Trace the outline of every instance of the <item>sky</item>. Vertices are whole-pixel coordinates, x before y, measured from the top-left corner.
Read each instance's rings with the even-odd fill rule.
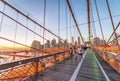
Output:
[[[7,1],[12,5],[23,12],[39,22],[42,26],[43,25],[44,11],[44,0],[5,0]],[[88,32],[87,18],[86,0],[69,0],[76,19],[80,30],[82,34],[84,39],[87,40],[88,40]],[[45,27],[53,32],[58,35],[58,0],[46,0],[46,16]],[[100,15],[100,19],[108,18],[104,20],[101,20],[103,31],[105,38],[105,40],[107,40],[113,31],[112,26],[110,22],[108,11],[106,3],[106,0],[96,0],[97,2],[98,10]],[[60,0],[60,37],[64,39],[66,39],[67,38],[66,33],[66,1],[64,0]],[[115,28],[120,20],[120,5],[119,7],[120,0],[108,0],[111,10],[112,16],[116,16],[117,17],[113,17],[114,22],[115,26]],[[75,40],[77,40],[77,38],[79,35],[74,23],[73,19],[72,18],[69,10],[67,6],[67,15],[68,37],[69,41],[71,40],[70,37],[70,35],[74,36]],[[100,38],[102,38],[100,30],[99,22],[97,21],[98,19],[95,7],[94,0],[91,0],[91,5],[93,12],[94,19],[96,22],[95,21],[95,26],[97,34]],[[18,32],[23,32],[21,33],[17,33],[19,34],[16,39],[17,40],[22,43],[27,41],[23,40],[20,39],[23,38],[25,39],[25,35],[24,34],[26,33],[24,27],[23,29],[19,29]],[[21,19],[19,19],[19,21],[26,25],[25,20],[25,19],[21,17]],[[45,37],[50,39],[51,38],[50,34],[49,37],[47,32],[45,36]],[[30,23],[29,26],[31,29],[35,29],[31,27],[35,26],[34,25]],[[16,13],[12,14],[11,13],[12,17],[16,18]],[[1,34],[9,34],[9,36],[11,32],[9,32],[5,33],[7,32],[3,31],[4,33]],[[7,11],[6,9],[6,13],[10,13],[12,11],[8,9]],[[11,31],[12,31],[12,28],[15,29],[15,24],[13,21],[14,25],[10,30]],[[29,38],[30,37],[32,36],[34,39],[34,35],[33,34],[29,34]],[[7,29],[7,27],[3,27],[3,30],[8,30]],[[120,33],[120,27],[117,31],[117,33]],[[6,20],[8,20],[6,17],[5,21],[7,22],[11,22]],[[70,26],[72,26],[71,29],[72,30],[70,33]],[[10,36],[11,39],[14,39],[14,37]],[[87,24],[79,25],[79,24],[83,24],[81,23],[85,23]],[[29,45],[31,43],[30,41]],[[71,25],[70,23],[71,21]]]

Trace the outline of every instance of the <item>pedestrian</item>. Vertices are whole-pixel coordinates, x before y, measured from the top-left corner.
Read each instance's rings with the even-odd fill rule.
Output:
[[[74,53],[78,52],[77,51],[77,47],[75,45],[74,47]]]
[[[77,52],[80,56],[80,59],[82,59],[83,51],[82,47],[80,46],[79,45]]]
[[[77,47],[75,46],[74,46],[74,60],[76,64],[78,57],[77,51]]]
[[[73,50],[73,48],[71,46],[69,51],[71,60],[72,60]]]

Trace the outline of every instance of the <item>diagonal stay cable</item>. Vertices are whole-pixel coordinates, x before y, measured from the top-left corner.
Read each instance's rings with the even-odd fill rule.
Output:
[[[79,28],[76,20],[73,12],[71,6],[69,2],[69,0],[66,0],[66,2],[70,11],[75,24],[78,31],[83,43],[84,43],[84,40]]]
[[[19,13],[33,22],[41,28],[42,28],[56,37],[64,41],[64,39],[63,39],[54,33],[50,30],[45,27],[37,22],[37,21],[34,20],[30,17],[25,14],[24,13],[13,6],[6,1],[4,0],[0,0],[5,4]]]

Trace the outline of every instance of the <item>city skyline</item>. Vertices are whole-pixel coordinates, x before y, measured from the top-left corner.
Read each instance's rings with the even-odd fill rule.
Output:
[[[29,12],[32,15],[36,17],[34,18],[40,18],[38,19],[42,25],[43,23],[43,16],[44,12],[43,14],[44,4],[43,5],[44,1],[45,0],[40,0],[32,1],[32,0],[28,2],[27,0],[26,1],[22,0],[21,1],[15,0],[7,0],[10,2],[14,1],[12,2],[14,3],[15,1],[15,3],[20,5],[22,9],[25,8],[24,10]],[[46,0],[46,26],[49,30],[49,28],[52,30],[57,34],[59,33],[57,33],[58,27],[58,0]],[[105,32],[106,31],[103,31],[105,36],[105,40],[107,40],[109,38],[109,34],[112,33],[113,29],[112,30],[112,25],[107,23],[110,23],[109,15],[108,12],[106,2],[105,0],[95,0],[97,1],[98,9],[100,15],[100,19],[109,18],[105,20],[103,20],[101,21],[103,30],[107,30],[109,27],[109,31]],[[87,22],[87,16],[86,1],[84,0],[70,0],[71,5],[73,6],[73,10],[78,23],[79,24]],[[109,3],[111,7],[112,16],[116,16],[118,17],[113,17],[115,25],[116,26],[118,24],[120,16],[119,16],[120,14],[120,10],[119,12],[120,7],[118,3],[120,2],[117,0],[114,1],[110,0],[109,1]],[[60,14],[61,12],[60,19],[63,20],[64,19],[66,15],[65,12],[66,14],[65,7],[66,9],[66,4],[65,0],[60,1],[60,10],[61,8]],[[79,27],[82,33],[85,40],[89,39],[88,38],[87,27],[87,23],[83,25],[79,25]],[[59,30],[61,30],[61,34],[60,36],[65,39],[66,37],[62,35],[64,33],[65,34],[66,21],[61,21],[60,24],[61,29]],[[94,19],[95,21],[98,20],[96,11],[94,2],[93,2],[94,0],[91,1],[92,8],[94,15]],[[99,38],[102,38],[101,33],[99,30],[100,30],[98,21],[96,22],[95,23],[96,27],[96,31],[98,35],[96,35],[101,37]],[[68,14],[68,26],[69,24],[68,28],[70,27],[70,14],[69,9],[67,10]],[[78,33],[75,27],[73,27],[74,31],[72,31],[72,35],[76,34],[78,37]],[[75,24],[74,23],[71,17],[72,23],[71,23],[72,25],[71,26]],[[53,14],[55,17],[56,18],[51,18],[52,16]],[[77,37],[75,37],[75,40],[77,40]],[[33,5],[34,5],[34,7],[30,6]],[[68,30],[69,34],[71,33]],[[83,34],[84,32],[85,34],[85,35]],[[54,8],[53,10],[51,9]],[[34,9],[34,13],[33,11]],[[82,14],[81,12],[82,10]],[[119,32],[118,30],[117,32]],[[27,4],[28,3],[30,4]],[[100,3],[102,4],[99,4]],[[69,39],[70,41],[70,38]]]
[[[15,23],[7,18],[5,16],[3,21],[2,28],[1,36],[11,39],[23,44],[30,46],[33,40],[39,40],[42,44],[44,40],[33,33],[32,33],[28,31],[26,35],[26,30],[25,28],[21,28],[20,29],[21,25],[17,25],[18,27],[17,31],[16,40],[14,36],[15,31],[12,30],[15,30],[16,23]],[[8,2],[17,8],[21,10],[24,12],[27,11],[25,14],[29,15],[31,18],[32,14],[36,19],[37,17],[39,22],[42,26],[43,22],[43,16],[44,0],[28,1],[20,0],[22,1],[16,0],[7,0]],[[71,5],[72,5],[75,16],[78,23],[79,24],[83,23],[83,25],[79,25],[80,30],[85,40],[87,41],[88,39],[87,21],[87,15],[86,4],[85,0],[78,1],[76,4],[77,0],[70,0]],[[46,23],[45,21],[46,28],[52,30],[57,36],[58,34],[58,0],[52,0],[50,1],[46,0]],[[109,37],[113,30],[111,24],[107,24],[110,23],[110,19],[109,18],[106,17],[109,17],[105,1],[103,0],[100,1],[96,0],[97,2],[101,20],[103,30],[107,30],[109,27],[109,31],[103,31],[105,36],[105,40],[107,40]],[[67,39],[66,30],[66,17],[65,19],[66,13],[66,4],[65,0],[62,1],[60,0],[60,37],[64,39],[64,40]],[[68,32],[68,42],[71,42],[72,40],[70,36],[74,37],[74,41],[75,41],[79,40],[77,38],[79,35],[77,30],[73,21],[70,13],[68,8],[67,7]],[[119,9],[120,7],[116,5],[119,4],[115,1],[113,2],[110,0],[109,1],[111,8],[112,15],[115,16],[117,15],[117,17],[113,17],[115,25],[116,26],[119,20],[119,13],[120,13]],[[96,21],[95,23],[97,35],[98,36],[102,39],[100,29],[98,24],[97,17],[95,9],[95,5],[94,5],[93,1],[91,1],[92,9],[94,13],[94,20]],[[42,31],[43,33],[43,29],[40,29],[30,21],[29,21],[27,27],[32,28],[30,29],[38,33],[40,32],[40,35],[43,36]],[[5,13],[9,14],[14,18],[16,19],[16,13],[15,13],[10,9],[7,7],[6,6]],[[51,35],[45,31],[45,38],[47,38],[44,42],[45,44],[47,40],[52,40],[52,38],[55,38],[57,40],[59,39],[57,38],[52,35]],[[25,19],[20,15],[19,14],[20,18],[18,20],[26,26],[27,25]],[[5,43],[9,46],[14,46],[14,43],[7,43],[4,40],[1,44]],[[70,17],[71,19],[71,30],[72,30],[71,32],[69,31],[70,27]],[[12,27],[8,30],[10,31],[5,31],[9,28],[7,27]],[[3,5],[2,4],[0,9],[2,10]],[[103,7],[99,4],[98,3],[102,3]],[[0,21],[2,16],[0,14]],[[22,10],[22,6],[25,9],[23,10]],[[107,18],[108,19],[102,20],[105,18]],[[116,31],[119,32],[119,29]],[[30,5],[34,5],[34,7],[32,6]],[[81,14],[81,10],[83,11]],[[27,35],[27,39],[26,41],[26,37]],[[101,12],[106,11],[103,13]],[[93,36],[92,40],[94,38]],[[115,4],[116,6],[114,7]],[[104,10],[103,8],[104,6]],[[117,10],[118,8],[118,12]],[[34,13],[33,11],[34,9]],[[51,18],[52,16],[53,18]],[[27,4],[28,3],[30,4]],[[55,9],[52,9],[53,8]],[[28,12],[30,13],[27,13]],[[105,13],[107,14],[104,14]],[[53,16],[54,14],[54,17]],[[109,36],[108,35],[109,33]],[[2,39],[1,40],[2,42]]]

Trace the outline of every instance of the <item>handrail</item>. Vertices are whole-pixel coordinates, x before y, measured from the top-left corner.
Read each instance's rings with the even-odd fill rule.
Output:
[[[120,65],[119,66],[120,61],[116,58],[119,57],[119,54],[114,53],[109,51],[107,51],[103,50],[105,51],[95,48],[92,49],[105,61],[114,69],[119,73],[120,73],[120,69],[119,71]],[[101,53],[101,51],[102,51],[102,52]]]
[[[34,61],[39,61],[37,60],[41,59],[53,56],[58,55],[62,53],[69,52],[67,51],[58,51],[60,52],[55,52],[48,55],[47,55],[36,57],[31,58],[17,61],[12,62],[0,65],[0,70],[8,69],[9,68],[23,64],[24,64]]]

